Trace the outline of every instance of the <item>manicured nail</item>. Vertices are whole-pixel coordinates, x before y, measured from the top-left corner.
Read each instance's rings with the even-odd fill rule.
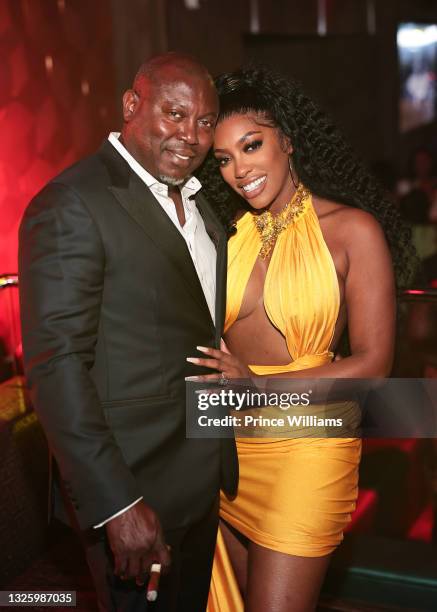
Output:
[[[185,381],[190,382],[196,382],[200,380],[200,377],[196,376],[187,376],[186,378],[185,376]]]
[[[200,359],[199,358],[191,357],[187,357],[186,360],[187,361],[194,364],[198,364],[200,361]]]
[[[210,349],[206,347],[201,346],[197,346],[196,349],[202,352],[207,352],[205,353],[209,352]]]

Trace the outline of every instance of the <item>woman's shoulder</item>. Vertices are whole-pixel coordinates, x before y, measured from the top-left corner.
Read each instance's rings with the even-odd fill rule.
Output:
[[[349,235],[358,232],[382,232],[380,224],[373,214],[364,210],[351,206],[325,199],[313,196],[313,205],[320,222],[327,225],[331,225],[335,226],[337,232],[343,232]]]

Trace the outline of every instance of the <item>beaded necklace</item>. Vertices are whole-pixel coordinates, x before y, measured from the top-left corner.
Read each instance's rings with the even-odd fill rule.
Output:
[[[300,182],[291,199],[285,206],[279,214],[274,217],[270,211],[266,211],[258,215],[253,217],[255,225],[260,235],[262,246],[260,252],[261,259],[266,259],[274,246],[279,235],[285,229],[301,214],[304,208],[303,200],[309,195],[309,191],[304,186]]]

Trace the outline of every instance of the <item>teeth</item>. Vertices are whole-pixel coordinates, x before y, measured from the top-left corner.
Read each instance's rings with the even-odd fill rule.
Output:
[[[260,178],[255,180],[247,185],[243,186],[243,190],[246,192],[250,192],[257,188],[258,186],[266,180],[266,176],[264,176]]]
[[[180,154],[176,153],[174,153],[177,157],[184,160],[188,160],[189,158],[189,156],[184,156]]]

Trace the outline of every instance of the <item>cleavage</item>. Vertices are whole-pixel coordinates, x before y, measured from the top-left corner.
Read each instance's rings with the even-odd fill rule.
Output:
[[[248,317],[255,312],[258,308],[262,308],[264,311],[264,289],[265,281],[271,258],[263,259],[259,256],[256,259],[243,295],[242,301],[238,317],[239,320]]]

